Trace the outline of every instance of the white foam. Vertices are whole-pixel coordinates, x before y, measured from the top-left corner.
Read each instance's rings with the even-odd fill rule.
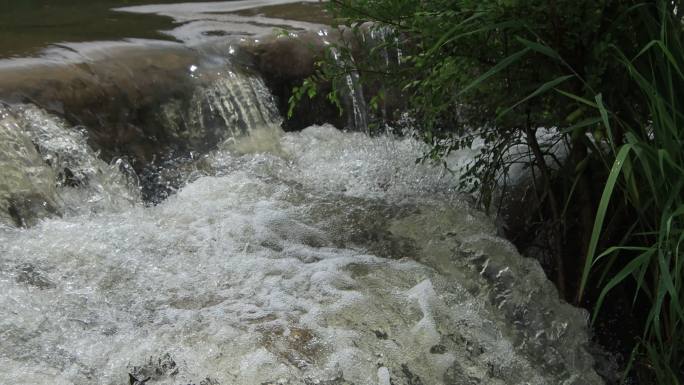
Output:
[[[85,134],[62,120],[32,105],[0,106],[0,114],[5,116],[0,121],[1,154],[0,159],[2,180],[0,184],[0,223],[7,212],[15,210],[21,218],[14,219],[31,223],[48,213],[63,215],[72,215],[125,209],[140,201],[137,186],[137,180],[127,164],[121,160],[111,165],[104,163],[87,143]]]
[[[252,153],[229,146],[208,158],[214,169],[159,205],[46,220],[31,229],[2,229],[0,235],[0,307],[6,310],[0,321],[3,342],[0,346],[1,382],[11,384],[123,384],[131,373],[153,373],[169,353],[179,373],[154,375],[149,384],[186,384],[208,378],[221,384],[311,383],[400,384],[416,378],[427,385],[470,376],[486,384],[557,384],[577,374],[577,384],[600,384],[583,345],[587,340],[584,320],[571,320],[580,312],[559,303],[541,271],[521,268],[518,255],[485,240],[491,226],[462,204],[435,197],[452,192],[454,179],[435,176],[435,169],[414,163],[422,148],[418,142],[384,137],[373,139],[324,127],[313,127],[300,133],[266,137],[278,140],[272,153]],[[489,269],[506,262],[517,287],[509,287],[511,301],[540,317],[528,328],[542,328],[556,320],[552,312],[568,321],[568,331],[552,339],[535,342],[527,327],[516,327],[507,309],[499,310],[489,293],[499,290],[479,274],[478,262],[465,257],[478,241],[478,249],[491,255]],[[534,302],[525,302],[522,287],[523,279],[536,289]],[[561,353],[545,362],[534,355],[552,350]]]

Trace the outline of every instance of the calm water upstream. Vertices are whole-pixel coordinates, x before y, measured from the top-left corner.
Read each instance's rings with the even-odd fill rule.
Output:
[[[177,3],[189,1],[163,0],[159,1],[139,0],[0,0],[0,57],[16,57],[33,54],[51,44],[65,42],[75,42],[105,40],[116,40],[128,38],[172,39],[168,36],[158,32],[172,28],[174,24],[172,18],[155,15],[144,15],[112,11],[112,8],[153,3]]]

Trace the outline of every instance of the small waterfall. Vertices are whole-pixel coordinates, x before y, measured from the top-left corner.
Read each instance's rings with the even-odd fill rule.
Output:
[[[332,54],[339,67],[344,68],[347,73],[344,79],[345,84],[344,91],[345,104],[355,113],[349,116],[350,126],[360,131],[370,132],[369,123],[371,127],[383,127],[388,128],[388,124],[394,123],[398,117],[396,112],[403,109],[401,100],[403,99],[397,90],[386,89],[382,78],[371,78],[366,82],[371,92],[375,92],[377,96],[383,95],[370,110],[367,106],[360,74],[356,69],[353,56],[345,57],[336,49],[332,49]],[[361,49],[367,55],[364,59],[368,65],[378,73],[387,73],[383,76],[390,76],[402,63],[402,54],[399,44],[399,37],[393,28],[386,26],[378,26],[370,23],[360,25],[357,43],[361,45]],[[359,130],[359,124],[364,125],[365,130]],[[352,53],[357,49],[352,47]]]
[[[167,135],[174,141],[181,142],[195,150],[206,150],[227,139],[249,134],[256,129],[264,127],[278,127],[281,121],[275,101],[261,78],[254,74],[236,68],[218,69],[206,74],[197,74],[198,85],[191,95],[166,102],[160,108],[158,115]]]
[[[88,144],[85,132],[70,125],[60,118],[32,105],[0,105],[0,224],[26,226],[34,224],[40,218],[51,214],[74,215],[87,212],[114,211],[128,207],[139,200],[136,177],[131,168],[123,159],[118,159],[110,165],[99,159],[97,154]]]
[[[148,166],[144,172],[143,194],[146,200],[155,204],[161,202],[185,183],[185,179],[181,174],[191,165],[198,154],[205,153],[226,142],[234,142],[238,139],[246,136],[263,135],[263,131],[278,135],[282,121],[274,99],[261,77],[243,69],[225,65],[220,68],[212,67],[205,69],[193,68],[193,76],[196,80],[197,85],[191,93],[166,102],[159,107],[156,120],[161,123],[163,135],[167,140],[180,146],[180,154],[175,153],[154,164]]]
[[[394,37],[394,41],[397,57],[397,65],[401,65],[403,60],[403,54],[400,44],[398,36],[396,36]]]
[[[373,41],[379,41],[382,49],[380,51],[384,60],[384,64],[386,69],[390,70],[390,55],[389,50],[387,44],[387,38],[392,29],[386,26],[382,26],[378,28],[371,28],[370,34]],[[386,104],[382,103],[381,107],[381,111],[382,121],[385,122],[388,120]]]
[[[370,34],[371,40],[379,42],[382,46],[381,53],[385,63],[386,67],[390,68],[390,56],[387,44],[387,39],[391,32],[390,28],[386,26],[371,28]]]
[[[353,57],[342,57],[338,50],[332,48],[331,52],[335,61],[338,63],[341,68],[345,68],[346,75],[344,77],[344,91],[343,96],[346,109],[352,113],[347,113],[348,119],[348,126],[356,131],[364,132],[368,132],[368,117],[367,106],[359,74],[355,67],[354,61]]]
[[[198,68],[193,75],[198,78],[198,84],[192,93],[166,102],[159,107],[158,118],[167,137],[193,151],[205,151],[228,139],[248,135],[255,130],[264,127],[279,127],[282,120],[278,113],[278,109],[272,96],[261,78],[255,74],[236,68],[225,68],[208,70],[203,75]]]
[[[253,75],[230,70],[224,75],[214,81],[210,86],[203,88],[193,96],[191,103],[193,107],[189,112],[192,121],[205,131],[225,130],[223,139],[230,137],[238,137],[250,133],[259,128],[275,126],[279,126],[281,121],[273,98],[260,77]]]

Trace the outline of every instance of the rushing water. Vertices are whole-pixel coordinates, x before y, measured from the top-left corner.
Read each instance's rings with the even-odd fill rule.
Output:
[[[34,224],[36,219],[51,214],[108,211],[130,207],[133,203],[139,200],[136,177],[125,162],[118,160],[111,165],[100,160],[87,144],[85,133],[70,126],[61,119],[31,105],[7,106],[0,104],[0,191],[0,224],[25,226]]]
[[[457,192],[458,175],[415,161],[426,148],[414,138],[341,131],[330,125],[313,126],[299,132],[282,132],[276,102],[259,74],[211,56],[184,69],[192,82],[139,108],[155,117],[154,143],[183,143],[192,155],[177,163],[172,155],[149,175],[136,173],[124,156],[104,161],[92,138],[112,127],[84,127],[30,103],[0,104],[0,308],[0,384],[155,385],[371,384],[375,385],[490,384],[570,385],[601,384],[590,354],[586,312],[563,303],[535,260],[522,258],[508,242],[498,237],[489,218],[471,206],[470,198]],[[468,153],[453,153],[446,161],[454,171],[470,158]],[[150,199],[145,190],[167,186],[162,200]],[[351,78],[350,93],[358,106],[364,102]],[[101,87],[89,92],[107,94],[125,89]],[[132,86],[136,100],[147,100],[140,90]],[[350,126],[355,127],[363,116],[350,116]],[[93,61],[86,72],[95,73]]]
[[[139,378],[151,377],[150,384],[220,383],[225,384],[301,383],[358,384],[600,384],[591,368],[592,360],[584,349],[587,342],[585,313],[561,303],[536,262],[520,258],[509,244],[494,236],[490,222],[452,191],[455,179],[413,161],[423,148],[414,139],[369,138],[359,133],[343,133],[328,125],[282,135],[276,127],[264,127],[243,140],[233,140],[204,157],[186,173],[188,184],[159,206],[147,207],[137,203],[123,209],[118,203],[95,211],[67,213],[41,221],[30,229],[5,228],[0,234],[0,303],[6,314],[0,321],[3,342],[0,348],[1,384],[125,384],[130,373]],[[70,143],[74,134],[47,123],[43,129]],[[44,113],[27,107],[32,114],[45,117]]]

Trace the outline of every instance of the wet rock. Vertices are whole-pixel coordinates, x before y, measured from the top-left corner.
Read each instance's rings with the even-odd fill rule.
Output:
[[[144,385],[152,378],[148,377],[144,379],[139,379],[137,378],[133,375],[129,373],[129,385]]]
[[[341,116],[336,106],[327,99],[327,95],[332,89],[330,84],[320,84],[316,96],[312,99],[304,97],[294,110],[292,116],[288,118],[289,102],[293,88],[301,86],[304,79],[314,74],[315,70],[314,64],[325,55],[325,40],[314,31],[306,31],[291,35],[281,35],[260,40],[258,44],[246,45],[242,49],[252,55],[255,68],[263,77],[267,85],[275,97],[281,116],[287,117],[282,126],[287,131],[300,130],[314,124],[330,123],[338,127],[344,127],[347,123],[346,117]],[[288,56],[288,60],[281,59]]]
[[[438,345],[440,344],[436,345],[435,345],[430,348],[430,353],[433,354],[442,354],[446,353],[447,350],[445,346],[443,345]]]
[[[169,353],[166,353],[157,358],[150,357],[148,361],[139,366],[132,367],[128,377],[132,384],[144,384],[150,381],[153,383],[158,380],[171,378],[175,376],[179,373],[179,369],[176,363]]]
[[[151,160],[161,147],[167,149],[171,144],[158,132],[163,128],[151,118],[155,107],[176,95],[189,94],[192,90],[187,68],[198,61],[196,55],[190,50],[168,43],[157,45],[151,44],[143,46],[124,42],[112,43],[108,53],[104,54],[96,44],[91,48],[84,48],[81,57],[59,64],[43,61],[26,59],[8,63],[0,68],[0,100],[15,103],[30,102],[62,115],[72,124],[87,127],[90,132],[91,141],[106,160],[125,155],[147,162]]]
[[[407,364],[402,364],[401,369],[403,375],[406,381],[406,385],[423,385],[423,383],[420,377],[413,373],[410,369]]]
[[[18,266],[17,269],[16,281],[20,283],[24,283],[28,285],[36,287],[40,289],[51,289],[56,287],[56,285],[46,277],[44,272],[40,270],[35,266],[29,263]]]
[[[292,88],[312,73],[315,57],[324,44],[315,34],[303,33],[302,37],[281,39],[266,37],[257,44],[239,43],[246,44],[231,56],[210,47],[202,48],[204,54],[190,48],[170,43],[100,43],[80,48],[72,60],[61,63],[24,59],[15,62],[9,61],[0,67],[0,101],[15,103],[32,103],[62,116],[72,124],[84,127],[89,131],[90,142],[106,161],[119,157],[129,157],[137,171],[171,152],[206,151],[237,131],[244,132],[252,117],[240,116],[246,109],[221,110],[250,95],[244,92],[236,98],[215,87],[217,79],[231,79],[230,73],[246,72],[247,67],[257,72],[253,76],[262,76],[278,101],[276,115],[285,116]],[[296,124],[286,123],[286,127],[301,129],[312,123],[307,116],[314,117],[316,123],[333,122],[340,116],[322,95],[320,99],[326,103],[298,108]],[[110,50],[105,55],[103,47]]]
[[[382,339],[385,340],[388,338],[388,334],[386,332],[379,330],[375,330],[373,331],[375,335],[378,339]]]

